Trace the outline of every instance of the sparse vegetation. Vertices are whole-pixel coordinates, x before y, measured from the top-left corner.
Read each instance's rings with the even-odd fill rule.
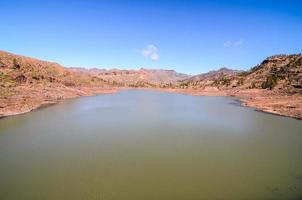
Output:
[[[237,86],[239,86],[243,85],[244,81],[243,79],[239,79],[237,82]]]
[[[276,75],[272,75],[268,77],[267,77],[265,82],[263,82],[261,86],[263,90],[264,89],[268,89],[272,90],[277,84],[278,80]]]
[[[16,69],[20,69],[21,67],[17,59],[15,57],[13,60],[13,68]]]
[[[262,65],[255,65],[257,66],[253,67],[249,70],[249,73],[248,71],[246,75],[250,74],[262,68]]]
[[[246,76],[251,73],[248,71],[243,71],[239,73],[238,72],[238,76]]]
[[[222,78],[221,79],[221,84],[224,85],[229,86],[230,84],[230,79],[224,77]]]

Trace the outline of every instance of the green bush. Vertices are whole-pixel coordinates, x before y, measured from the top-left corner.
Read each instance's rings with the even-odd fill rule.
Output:
[[[220,83],[223,85],[229,86],[231,81],[230,79],[226,78],[222,77],[224,78],[221,78]]]
[[[20,64],[19,64],[17,59],[15,57],[13,60],[13,68],[16,69],[20,69],[21,68]]]
[[[272,75],[268,77],[267,77],[266,81],[262,83],[262,86],[261,84],[262,89],[268,89],[272,90],[277,84],[278,80],[277,76],[273,75]]]

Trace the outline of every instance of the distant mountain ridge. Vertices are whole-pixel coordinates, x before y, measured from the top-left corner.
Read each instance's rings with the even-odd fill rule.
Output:
[[[153,87],[157,86],[176,83],[178,81],[185,80],[191,76],[185,74],[179,73],[174,70],[154,69],[148,69],[142,68],[138,70],[131,70],[109,69],[110,70],[94,68],[93,69],[77,68],[71,68],[71,71],[88,73],[92,75],[96,76],[112,84],[120,86],[129,86],[136,87],[153,86]]]
[[[217,70],[213,70],[206,73],[202,73],[202,74],[195,75],[183,81],[190,82],[197,81],[201,81],[207,79],[213,79],[217,78],[221,76],[235,75],[235,74],[243,71],[238,70],[234,70],[224,67],[221,68]]]

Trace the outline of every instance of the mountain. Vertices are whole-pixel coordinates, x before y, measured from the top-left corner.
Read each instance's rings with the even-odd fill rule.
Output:
[[[2,88],[10,88],[10,86],[27,85],[33,86],[38,85],[47,87],[50,84],[63,87],[65,86],[69,87],[70,86],[104,86],[109,84],[97,77],[87,73],[82,73],[70,70],[56,63],[43,61],[27,57],[21,56],[16,55],[2,51],[0,51],[0,83]]]
[[[210,71],[206,73],[201,74],[193,76],[185,81],[192,82],[197,81],[201,81],[207,79],[216,79],[222,76],[224,76],[233,75],[238,73],[242,71],[236,70],[234,70],[224,67],[217,70]]]
[[[241,72],[242,71],[229,69],[224,67],[225,68],[221,68],[218,70],[214,70],[207,73],[196,75],[184,80],[180,81],[178,87],[185,89],[187,88],[202,89],[209,87],[217,86],[223,82],[226,79],[236,75],[237,74]]]
[[[194,76],[178,73],[173,70],[150,69],[128,70],[113,69],[109,70],[95,68],[91,69],[81,68],[67,68],[52,62],[48,62],[0,51],[0,116],[12,115],[27,112],[42,106],[54,103],[68,98],[113,92],[120,88],[150,88],[159,89],[165,91],[184,93],[196,95],[233,96],[237,97],[242,101],[244,105],[251,106],[263,111],[289,116],[302,119],[302,54],[284,55],[278,55],[269,57],[261,63],[247,71],[241,71],[225,68]]]
[[[2,51],[0,51],[0,117],[4,115],[11,115],[30,111],[40,106],[57,102],[63,99],[79,96],[90,95],[95,94],[102,91],[106,92],[111,85],[107,82],[97,77],[87,73],[74,72],[56,63],[43,61],[27,57],[16,55]]]
[[[177,84],[174,88],[178,88],[187,93],[198,95],[231,96],[238,97],[243,105],[252,107],[262,111],[302,119],[302,54],[293,54],[291,55],[277,55],[269,57],[261,63],[247,71],[235,71],[223,68],[217,71],[213,71],[205,74],[194,76]]]
[[[30,111],[40,106],[55,103],[64,99],[73,97],[91,95],[116,91],[116,87],[149,87],[156,88],[171,84],[189,77],[188,75],[178,73],[173,70],[151,70],[147,69],[133,70],[122,70],[114,69],[110,70],[77,68],[66,68],[56,63],[43,61],[36,59],[0,51],[0,117],[3,116],[16,114]]]
[[[142,68],[138,70],[126,70],[112,69],[108,70],[95,68],[91,69],[75,68],[70,69],[77,72],[88,73],[92,75],[96,76],[104,80],[113,85],[128,87],[159,87],[171,84],[174,84],[179,81],[187,79],[190,77],[189,75],[178,73],[174,70],[152,69],[146,69]]]
[[[298,93],[302,94],[302,54],[295,54],[291,55],[278,55],[269,57],[260,64],[254,67],[250,70],[241,74],[235,78],[234,76],[235,81],[242,83],[238,85],[242,88],[247,88],[254,89],[252,88],[262,89],[266,89],[273,90],[290,94]]]
[[[140,70],[124,70],[114,69],[108,70],[95,68],[91,69],[81,68],[66,68],[56,63],[43,61],[36,59],[17,55],[2,51],[0,51],[0,86],[2,89],[2,96],[6,89],[12,89],[17,86],[26,86],[33,87],[37,86],[46,87],[102,87],[125,86],[131,86],[135,87],[144,86],[143,83],[147,86],[155,87],[166,84],[172,84],[178,81],[191,77],[185,74],[178,73],[174,70],[148,69],[141,68]]]
[[[185,80],[181,81],[181,83],[177,86],[181,88],[186,88],[203,89],[207,87],[214,87],[223,90],[264,89],[282,93],[291,94],[302,94],[302,54],[295,54],[291,55],[277,55],[269,57],[263,61],[263,62],[247,71],[230,70],[226,68],[222,68],[216,71],[212,71],[204,74],[197,75]]]

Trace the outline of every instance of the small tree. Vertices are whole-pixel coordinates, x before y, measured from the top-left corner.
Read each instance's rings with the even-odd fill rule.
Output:
[[[267,77],[266,81],[262,83],[261,87],[264,89],[268,89],[272,90],[277,84],[278,80],[276,76],[274,75]]]
[[[17,59],[15,57],[13,60],[13,68],[16,69],[20,69],[21,67],[19,64]]]

